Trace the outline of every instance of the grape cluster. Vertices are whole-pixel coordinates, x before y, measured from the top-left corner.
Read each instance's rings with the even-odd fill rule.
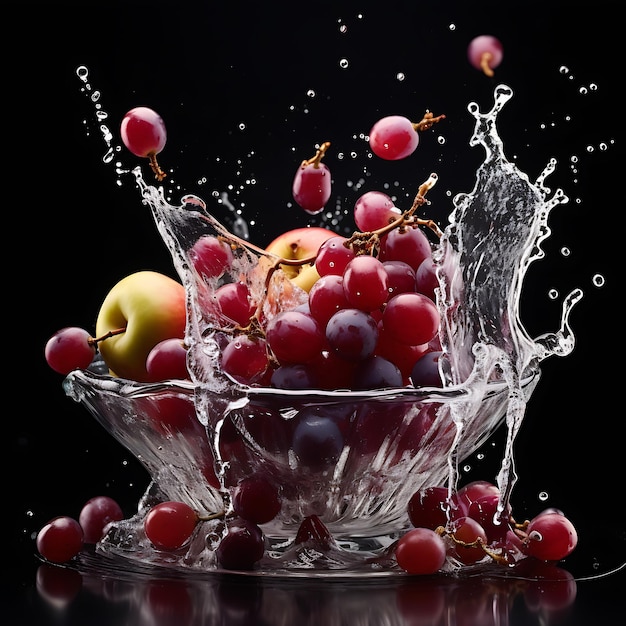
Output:
[[[398,540],[395,552],[397,563],[406,572],[414,574],[431,574],[441,569],[448,558],[462,565],[471,565],[489,559],[507,565],[512,565],[529,556],[548,563],[562,560],[574,550],[578,541],[577,532],[570,520],[560,511],[552,508],[544,510],[531,519],[519,524],[514,520],[509,503],[502,507],[499,487],[487,481],[478,480],[468,483],[452,493],[444,486],[428,487],[413,494],[408,503],[408,515],[413,527]]]
[[[227,338],[221,345],[221,370],[245,385],[268,385],[278,388],[355,389],[359,390],[405,386],[442,385],[437,368],[441,348],[438,335],[440,316],[436,301],[435,289],[438,284],[431,240],[422,226],[427,223],[438,234],[436,226],[413,215],[425,200],[419,193],[411,210],[401,214],[388,195],[376,191],[363,194],[355,204],[354,217],[361,230],[349,237],[331,235],[321,244],[314,258],[314,268],[318,275],[309,290],[305,301],[296,306],[281,308],[272,316],[263,315],[263,301],[254,298],[247,283],[240,280],[219,285],[214,292],[209,312]],[[220,237],[206,234],[202,239],[212,239],[211,245],[203,245],[203,254],[192,256],[199,274],[204,266],[217,266],[215,250]],[[231,259],[225,259],[221,267],[226,275],[231,268]],[[434,177],[423,188],[424,193],[434,182]]]

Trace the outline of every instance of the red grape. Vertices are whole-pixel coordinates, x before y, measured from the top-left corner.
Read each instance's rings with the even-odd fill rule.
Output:
[[[214,293],[214,297],[219,307],[220,313],[229,321],[245,328],[249,323],[255,311],[256,306],[252,300],[249,288],[245,282],[237,281],[238,282],[227,283],[219,287]]]
[[[488,35],[481,35],[471,40],[467,50],[468,59],[472,66],[483,71],[487,76],[492,77],[494,74],[493,69],[497,67],[501,62],[503,57],[503,48],[502,44],[496,37]]]
[[[419,141],[419,136],[414,124],[407,117],[396,115],[393,115],[382,118],[376,122],[369,133],[369,141],[372,151],[381,158],[388,160],[397,160],[405,158],[414,152],[418,145]]]
[[[396,228],[382,237],[379,257],[381,261],[394,260],[403,261],[409,265],[416,271],[425,258],[430,258],[432,255],[432,249],[428,238],[423,230],[418,227]]]
[[[232,494],[232,503],[235,514],[242,518],[257,524],[262,524],[271,521],[279,513],[281,506],[281,501],[277,487],[263,476],[247,476],[238,483]]]
[[[229,570],[251,570],[264,554],[264,539],[261,529],[252,522],[241,518],[237,518],[229,522],[227,534],[221,540],[216,550],[217,559],[222,567]]]
[[[166,550],[176,550],[185,544],[191,536],[198,522],[198,517],[195,511],[186,503],[174,501],[167,501],[158,504],[151,508],[144,520],[144,527],[147,538],[157,549]]]
[[[80,553],[84,543],[83,538],[84,537],[83,530],[78,521],[71,517],[65,516],[58,516],[50,521],[44,526],[39,531],[36,538],[36,547],[42,557],[51,562],[61,564],[69,561]]]
[[[379,308],[385,303],[388,297],[388,275],[382,263],[378,258],[367,255],[358,255],[347,264],[343,275],[344,289],[347,299],[353,307],[369,312]]]
[[[479,522],[487,534],[489,542],[502,540],[507,534],[510,529],[509,522],[511,512],[511,508],[508,503],[502,513],[497,512],[500,499],[499,494],[488,494],[478,498],[471,503],[468,509],[468,516]]]
[[[321,551],[327,551],[331,546],[333,542],[332,536],[324,524],[317,515],[313,514],[304,518],[298,529],[295,540],[296,545],[304,543],[312,544],[317,549]]]
[[[320,160],[331,143],[325,142],[313,158],[302,162],[295,174],[292,186],[293,197],[297,204],[309,214],[314,215],[322,211],[331,196],[331,173],[327,166]]]
[[[454,538],[462,543],[454,543],[450,550],[451,554],[464,564],[471,564],[481,560],[487,555],[481,546],[487,544],[487,535],[485,531],[478,521],[470,517],[465,516],[453,520],[448,527],[448,531],[453,534]]]
[[[353,217],[357,227],[363,232],[374,231],[385,227],[399,218],[401,214],[400,210],[396,208],[393,201],[387,194],[377,191],[369,191],[360,196],[356,201],[353,213]]]
[[[325,327],[330,317],[339,310],[351,307],[345,294],[343,277],[335,274],[324,275],[314,283],[309,293],[308,302],[311,315],[319,322],[322,327]]]
[[[121,507],[113,498],[106,496],[97,496],[88,500],[82,508],[78,520],[83,530],[85,543],[96,543],[101,540],[105,533],[105,529],[109,523],[123,519],[123,513]]]
[[[231,266],[233,262],[233,253],[229,244],[215,236],[210,235],[206,235],[199,238],[194,244],[189,251],[189,257],[197,272],[209,279],[221,277]]]
[[[419,265],[415,273],[415,290],[429,297],[434,301],[436,301],[436,296],[435,289],[439,287],[439,281],[436,272],[436,265],[432,257],[426,257]]]
[[[528,538],[524,545],[527,554],[544,561],[558,561],[569,555],[577,545],[578,540],[577,531],[569,519],[560,513],[551,512],[540,514],[533,518],[526,529]]]
[[[312,315],[302,312],[292,310],[279,312],[268,324],[266,328],[266,335],[267,343],[275,357],[281,363],[308,363],[315,359],[321,352],[325,342],[321,326]]]
[[[475,480],[459,488],[454,495],[453,502],[457,512],[457,516],[463,516],[468,515],[469,508],[473,502],[485,496],[492,495],[500,496],[500,492],[497,486],[485,480]]]
[[[156,155],[160,153],[165,146],[167,135],[165,125],[160,115],[148,107],[140,106],[132,109],[126,113],[122,120],[120,129],[122,140],[128,150],[136,156],[149,158],[151,166],[158,180],[162,180],[166,176],[156,162]]]
[[[383,262],[384,268],[388,275],[388,284],[389,298],[396,294],[416,291],[416,273],[411,266],[402,261],[397,261],[389,260]]]
[[[422,527],[429,528],[433,530],[440,526],[445,526],[448,520],[448,516],[447,512],[448,508],[447,502],[449,493],[447,487],[439,486],[441,487],[434,486],[425,488],[414,493],[409,500],[407,510],[411,523],[416,527]]]
[[[170,338],[161,341],[154,346],[148,354],[146,361],[146,371],[148,376],[147,382],[156,382],[171,379],[178,379],[182,380],[189,379],[189,373],[187,369],[187,350],[183,340],[178,338]]]
[[[57,331],[50,337],[45,346],[45,359],[49,366],[58,373],[65,375],[76,369],[85,369],[90,365],[96,353],[95,343],[90,343],[91,336],[85,329],[78,327],[66,327]]]
[[[433,530],[426,528],[416,528],[409,531],[398,540],[395,552],[396,560],[401,569],[410,574],[426,575],[435,573],[443,567],[446,559],[446,547],[442,538]]]
[[[244,335],[234,336],[224,348],[221,355],[221,369],[237,381],[246,384],[251,384],[259,381],[268,368],[267,346],[264,340]]]
[[[342,236],[338,235],[329,238],[321,244],[316,257],[315,266],[320,276],[332,274],[337,275],[342,275],[348,262],[355,257],[355,251],[350,247],[345,245],[347,239]]]
[[[430,298],[422,294],[416,292],[412,293],[401,293],[392,297],[387,303],[383,312],[382,322],[385,329],[395,339],[399,342],[411,345],[420,345],[428,343],[438,332],[440,320],[440,315],[437,307]]]

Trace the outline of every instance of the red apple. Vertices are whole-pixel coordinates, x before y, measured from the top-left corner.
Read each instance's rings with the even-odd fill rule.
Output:
[[[322,243],[331,237],[336,236],[335,231],[322,227],[302,227],[285,232],[273,240],[266,248],[267,252],[287,260],[302,260],[316,256]],[[312,286],[320,277],[313,262],[295,266],[285,265],[281,266],[286,275],[298,286],[308,292]]]

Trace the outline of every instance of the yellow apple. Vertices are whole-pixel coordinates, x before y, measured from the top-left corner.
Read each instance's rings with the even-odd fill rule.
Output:
[[[331,237],[336,235],[335,231],[322,227],[303,227],[290,230],[278,236],[266,247],[266,251],[277,256],[287,260],[302,260],[313,257],[316,255],[322,243]],[[312,286],[320,277],[313,263],[307,263],[300,265],[281,265],[281,268],[294,284],[308,292]]]
[[[139,381],[147,381],[146,360],[151,349],[162,340],[174,337],[183,339],[186,325],[186,300],[184,286],[167,275],[152,271],[139,271],[127,276],[114,285],[103,301],[96,322],[96,337],[106,337],[98,343],[98,348],[112,375]],[[124,328],[124,332],[107,337],[108,333]]]

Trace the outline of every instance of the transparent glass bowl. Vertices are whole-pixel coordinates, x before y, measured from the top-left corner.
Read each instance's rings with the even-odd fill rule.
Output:
[[[213,552],[226,528],[232,490],[244,476],[261,475],[280,488],[282,503],[280,514],[262,527],[266,540],[266,555],[259,565],[259,572],[335,571],[366,572],[394,570],[394,563],[385,550],[410,527],[406,506],[411,495],[422,487],[447,484],[455,465],[482,445],[504,419],[509,401],[509,388],[504,382],[490,382],[471,392],[461,386],[444,388],[402,388],[361,392],[287,391],[268,388],[246,388],[246,392],[228,398],[184,381],[144,384],[80,369],[70,374],[63,384],[68,395],[85,406],[104,428],[143,463],[153,480],[140,504],[136,515],[115,525],[99,548],[146,562],[186,568],[219,569]],[[162,499],[185,501],[200,513],[216,518],[200,524],[190,544],[170,555],[153,549],[143,534],[142,520],[150,506]],[[304,518],[317,515],[332,535],[334,545],[324,553],[295,544],[295,536]],[[539,378],[538,369],[523,381],[524,394],[529,397]],[[197,416],[198,405],[208,417],[204,425]],[[471,416],[459,423],[457,415]]]

